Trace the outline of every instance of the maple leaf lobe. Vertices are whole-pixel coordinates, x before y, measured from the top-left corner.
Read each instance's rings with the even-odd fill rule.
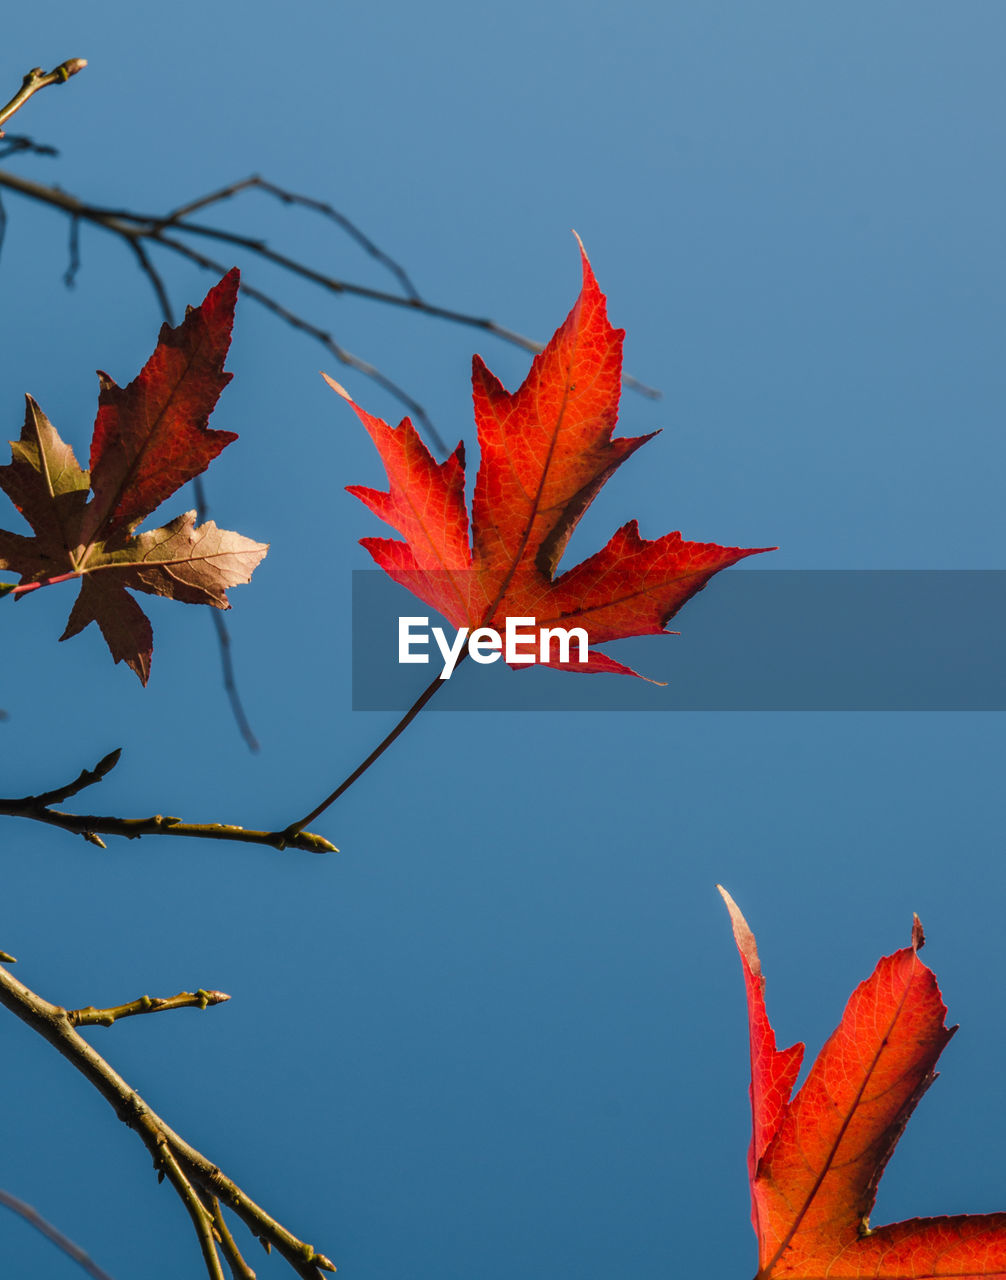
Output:
[[[461,445],[446,462],[437,464],[406,417],[396,430],[353,403],[343,388],[328,378],[334,390],[350,403],[378,449],[390,484],[387,492],[354,485],[348,490],[405,539],[371,538],[360,540],[380,567],[459,627],[497,626],[505,617],[535,617],[539,626],[583,626],[594,644],[636,635],[663,633],[668,619],[719,570],[768,548],[745,549],[686,542],[676,533],[651,541],[641,538],[635,520],[623,525],[598,553],[556,577],[559,561],[577,524],[598,491],[622,463],[654,435],[613,439],[621,387],[622,330],[614,329],[607,320],[606,303],[581,244],[583,286],[571,313],[532,363],[528,376],[516,392],[509,393],[478,356],[473,359],[473,399],[481,459],[474,487],[470,543],[464,493],[464,455]],[[571,671],[638,673],[591,647],[587,664],[550,662]]]
[[[22,582],[57,574],[67,568],[67,558],[76,542],[80,519],[87,500],[90,474],[79,467],[71,447],[65,444],[34,399],[26,395],[26,413],[19,441],[11,442],[12,462],[0,469],[0,486],[32,528],[34,538],[0,531],[0,565],[20,571]]]
[[[237,435],[207,428],[209,416],[232,375],[222,370],[230,342],[240,272],[235,268],[211,289],[201,306],[190,310],[176,329],[163,324],[155,351],[136,378],[122,388],[108,375],[99,370],[99,402],[92,440],[90,463],[94,496],[89,524],[103,529],[105,538],[117,527],[132,528],[181,486],[203,470]]]
[[[124,661],[134,672],[145,687],[149,680],[153,643],[152,629],[149,620],[135,600],[116,583],[105,580],[99,575],[86,575],[82,582],[80,591],[60,640],[65,640],[79,633],[92,622],[97,623],[116,664]]]
[[[759,1243],[759,1280],[922,1280],[953,1276],[960,1280],[1006,1278],[1006,1213],[915,1219],[871,1229],[867,1225],[882,1173],[919,1099],[935,1078],[934,1064],[956,1029],[945,1026],[945,1009],[934,974],[917,958],[923,932],[916,916],[910,946],[880,960],[873,974],[854,990],[838,1027],[822,1049],[797,1095],[790,1099],[796,1073],[785,1060],[794,1050],[777,1053],[764,1005],[764,983],[751,930],[730,897],[721,889],[729,910],[747,987],[751,1046],[753,1139],[749,1157],[753,1223]]]

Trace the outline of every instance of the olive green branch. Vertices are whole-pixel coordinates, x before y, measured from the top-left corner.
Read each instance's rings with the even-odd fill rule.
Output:
[[[222,1251],[234,1276],[246,1280],[254,1276],[223,1221],[222,1204],[241,1219],[266,1248],[275,1248],[303,1280],[322,1280],[322,1273],[336,1270],[330,1260],[290,1232],[250,1198],[229,1176],[167,1125],[76,1029],[75,1018],[86,1023],[90,1012],[124,1016],[123,1009],[138,1013],[156,1011],[157,1001],[142,1009],[127,1005],[111,1010],[67,1010],[34,993],[0,964],[0,1003],[55,1047],[101,1094],[127,1126],[136,1132],[152,1156],[160,1179],[168,1178],[192,1219],[209,1277],[224,1280],[218,1249]],[[191,1004],[221,993],[183,993]],[[181,996],[161,1003],[159,1007],[184,1007]]]
[[[21,817],[55,826],[80,835],[90,843],[105,848],[101,835],[115,835],[131,839],[149,835],[191,837],[266,845],[281,850],[292,848],[315,853],[338,852],[337,848],[324,837],[311,832],[267,831],[220,823],[187,823],[176,817],[159,814],[144,818],[124,818],[115,816],[71,813],[53,807],[104,778],[120,760],[121,748],[108,753],[93,769],[84,769],[72,782],[39,794],[15,798],[0,798],[0,816]]]
[[[87,66],[87,60],[80,58],[73,58],[65,61],[47,74],[39,67],[33,68],[23,78],[21,87],[11,100],[0,111],[0,137],[3,137],[3,126],[35,93],[51,84],[63,83]]]

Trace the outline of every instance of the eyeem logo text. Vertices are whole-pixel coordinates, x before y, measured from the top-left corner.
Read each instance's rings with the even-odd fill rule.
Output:
[[[445,631],[439,627],[432,627],[432,634],[443,660],[441,679],[450,678],[466,644],[469,656],[482,665],[493,663],[502,656],[510,665],[545,663],[550,661],[588,663],[589,637],[584,628],[537,627],[534,617],[507,617],[503,634],[490,627],[479,627],[469,633],[467,626],[458,630],[452,643],[448,641]],[[428,617],[400,616],[398,630],[398,660],[400,664],[430,662],[429,652],[430,636]],[[576,658],[570,657],[574,639],[576,643]]]

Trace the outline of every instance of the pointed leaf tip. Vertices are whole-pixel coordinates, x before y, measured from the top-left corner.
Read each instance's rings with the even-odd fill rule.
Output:
[[[717,888],[723,899],[729,913],[736,944],[753,974],[760,977],[761,969],[755,938],[745,918],[732,897],[725,888],[717,884]]]
[[[921,922],[917,914],[913,913],[912,944],[912,949],[917,953],[925,944],[925,936]]]
[[[600,291],[585,247],[581,238],[575,229],[571,229],[580,251],[583,280],[584,287],[591,284]]]
[[[324,371],[320,371],[323,378],[332,389],[349,403],[353,403],[352,398],[343,386]]]

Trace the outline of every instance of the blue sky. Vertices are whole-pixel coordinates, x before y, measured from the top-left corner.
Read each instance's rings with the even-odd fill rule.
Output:
[[[998,713],[438,713],[431,708],[317,827],[343,850],[327,857],[177,841],[109,842],[108,850],[12,819],[0,831],[6,885],[0,946],[18,956],[21,980],[67,1007],[212,986],[232,993],[228,1006],[132,1020],[89,1037],[158,1111],[351,1279],[744,1275],[756,1270],[744,1169],[749,1124],[743,983],[716,881],[731,890],[759,938],[779,1041],[817,1049],[878,957],[907,943],[916,910],[958,1034],[887,1171],[874,1219],[1004,1208],[1002,1146],[1002,722]],[[62,154],[5,161],[7,168],[108,206],[160,212],[252,172],[334,204],[405,265],[428,298],[546,339],[580,287],[575,226],[626,339],[626,368],[664,391],[659,403],[625,392],[619,430],[663,433],[608,484],[575,533],[570,558],[591,554],[620,523],[734,545],[778,545],[773,569],[1001,569],[1004,13],[1000,4],[627,3],[597,14],[561,0],[504,6],[175,3],[169,12],[110,2],[14,9],[5,19],[3,73],[11,93],[28,67],[83,55],[91,65],[68,86],[39,94],[14,124]],[[95,630],[57,646],[74,589],[57,587],[4,609],[3,794],[57,786],[120,744],[123,763],[86,802],[101,811],[280,827],[319,800],[388,730],[392,715],[351,711],[350,571],[370,563],[357,538],[384,532],[343,487],[384,482],[371,441],[317,374],[326,368],[369,410],[395,420],[400,407],[383,391],[243,300],[215,427],[241,433],[207,475],[214,519],[273,548],[228,615],[242,689],[263,752],[247,753],[226,709],[210,625],[202,610],[149,600],[156,644],[149,688],[110,661]],[[189,1223],[136,1140],[50,1048],[8,1017],[0,1021],[9,1103],[0,1122],[0,1180],[82,1244],[117,1280],[201,1274]],[[152,350],[160,318],[150,289],[118,242],[84,227],[76,289],[63,289],[68,227],[59,216],[3,192],[8,225],[0,263],[0,411],[16,437],[27,390],[85,456],[101,367],[124,383]],[[475,450],[468,376],[473,350],[512,388],[526,373],[527,356],[482,332],[311,289],[238,254],[226,259],[414,393],[447,439]],[[357,282],[386,287],[382,271],[322,220],[252,193],[206,216]],[[81,1272],[16,1219],[3,1217],[0,1244],[9,1274],[68,1278]],[[201,300],[213,278],[164,259],[175,308]],[[290,1274],[254,1246],[260,1276]]]

